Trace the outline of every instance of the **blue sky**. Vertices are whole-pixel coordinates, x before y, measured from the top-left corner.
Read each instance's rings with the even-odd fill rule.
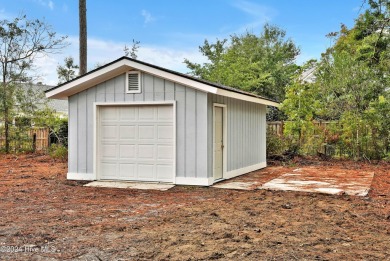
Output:
[[[141,42],[138,57],[141,60],[182,72],[188,72],[183,62],[184,58],[198,62],[207,62],[200,54],[197,47],[206,39],[212,42],[217,38],[222,39],[232,34],[240,34],[247,30],[256,34],[260,33],[263,25],[267,22],[280,27],[286,31],[288,36],[301,48],[301,53],[296,62],[301,63],[311,58],[319,58],[321,53],[330,45],[330,41],[325,36],[328,32],[338,31],[341,23],[352,26],[359,14],[363,12],[360,8],[363,1],[351,0],[281,0],[277,1],[265,0],[167,0],[163,1],[153,0],[117,0],[113,1],[93,0],[87,0],[88,42],[88,66],[91,70],[98,64],[102,64],[113,60],[123,55],[123,48],[125,44],[131,45],[132,38]],[[77,61],[78,57],[78,0],[0,0],[0,19],[11,19],[21,13],[25,14],[30,18],[45,19],[59,35],[68,35],[70,46],[63,50],[62,54],[54,55],[40,59],[37,64],[43,75],[41,80],[48,84],[55,84],[57,80],[55,67],[63,61],[64,56],[73,56]]]

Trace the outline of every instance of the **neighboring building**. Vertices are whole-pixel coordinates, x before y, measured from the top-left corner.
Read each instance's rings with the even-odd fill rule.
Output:
[[[316,80],[315,72],[316,72],[317,67],[315,66],[312,67],[307,69],[308,70],[303,71],[301,75],[300,74],[300,79],[302,82],[309,83],[314,83]]]
[[[46,91],[47,98],[68,99],[69,105],[69,136],[68,179],[85,180],[123,180],[157,182],[192,185],[210,185],[217,181],[230,178],[262,168],[266,167],[266,105],[279,106],[274,101],[229,87],[205,81],[130,58],[123,57],[73,80]]]
[[[41,84],[30,84],[24,83],[20,85],[20,90],[22,90],[26,99],[30,99],[33,104],[39,109],[44,109],[46,105],[51,109],[55,110],[56,114],[61,118],[67,118],[68,112],[68,100],[48,99],[45,95],[45,91],[54,87],[54,86],[45,85]],[[23,111],[18,108],[19,104],[16,104],[16,111],[18,116],[23,116]],[[0,126],[4,125],[3,119],[0,119]],[[15,123],[15,119],[13,119],[13,123]]]
[[[55,86],[51,86],[42,84],[26,84],[23,86],[26,91],[30,88],[35,92],[41,93],[43,94],[42,98],[41,107],[43,107],[45,103],[46,103],[48,107],[52,109],[62,118],[66,118],[68,114],[68,101],[66,100],[51,99],[47,99],[44,94],[46,90],[52,89]]]

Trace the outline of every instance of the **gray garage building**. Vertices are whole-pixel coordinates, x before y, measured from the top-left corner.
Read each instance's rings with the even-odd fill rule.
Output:
[[[209,82],[126,57],[123,57],[73,80],[46,91],[46,97],[56,99],[68,99],[69,107],[69,136],[68,179],[81,180],[116,180],[158,182],[192,185],[210,185],[217,181],[230,178],[262,168],[266,167],[266,105],[278,106],[274,101],[229,87]]]

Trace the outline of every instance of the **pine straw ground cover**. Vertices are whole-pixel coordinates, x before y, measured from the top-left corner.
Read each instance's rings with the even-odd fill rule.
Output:
[[[390,165],[386,163],[373,164],[348,161],[323,162],[315,160],[297,160],[285,166],[272,166],[252,174],[264,182],[304,165],[317,166],[319,171],[331,168],[375,172],[369,196],[365,197],[356,197],[344,195],[329,195],[314,193],[270,191],[264,190],[243,191],[201,187],[177,186],[167,191],[145,191],[141,190],[83,187],[84,182],[66,181],[67,166],[65,162],[55,162],[45,155],[27,155],[11,156],[0,155],[0,260],[217,260],[360,260],[385,260],[390,258]]]

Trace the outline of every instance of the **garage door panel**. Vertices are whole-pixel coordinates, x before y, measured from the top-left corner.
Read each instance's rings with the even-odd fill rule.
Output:
[[[104,178],[107,179],[116,179],[117,177],[116,172],[117,174],[116,168],[117,164],[113,163],[103,162],[99,165],[101,165],[101,170],[103,174],[104,172]]]
[[[138,120],[141,121],[155,121],[156,119],[156,108],[153,106],[140,106],[138,112]]]
[[[138,159],[143,160],[154,160],[155,158],[155,145],[148,145],[144,144],[142,145],[138,145]]]
[[[172,160],[173,158],[173,146],[169,145],[157,145],[157,160]]]
[[[174,147],[173,106],[160,105],[130,106],[104,107],[99,107],[98,137],[99,141],[98,149],[99,161],[98,168],[99,178],[104,179],[135,180],[146,181],[155,181],[172,182],[174,178]]]
[[[153,164],[138,164],[138,179],[141,180],[145,180],[150,181],[155,180],[155,174],[154,176],[155,169],[155,165]]]
[[[117,114],[118,112],[117,107],[106,107],[107,108],[103,108],[105,109],[101,111],[100,116],[102,121],[116,121],[117,119]]]
[[[120,132],[119,136],[121,140],[132,139],[134,139],[133,140],[137,138],[137,126],[135,125],[126,125],[124,126],[120,126],[119,128],[119,132]]]
[[[160,122],[172,122],[173,113],[172,108],[171,106],[161,106],[157,108],[157,120]]]
[[[123,144],[119,145],[119,157],[121,160],[126,159],[131,160],[135,160],[136,158],[136,145],[130,144]]]
[[[154,142],[155,136],[155,126],[153,125],[139,125],[138,128],[138,138],[141,140],[149,140],[152,142]]]
[[[156,169],[157,167],[157,172],[156,170],[157,175],[157,179],[162,181],[165,180],[171,180],[172,178],[173,169],[172,165],[163,165],[157,164]]]
[[[117,149],[117,145],[115,144],[104,144],[101,146],[102,150],[102,157],[105,159],[114,159],[115,161],[117,154],[116,156]]]
[[[125,180],[134,180],[137,178],[135,168],[136,170],[136,165],[134,162],[133,164],[129,163],[121,163],[119,166],[119,174],[118,178]]]
[[[117,138],[117,126],[115,125],[103,125],[101,128],[101,138],[104,140],[112,140]]]
[[[119,109],[119,119],[122,121],[136,121],[137,119],[137,107],[133,107],[127,106]]]
[[[173,140],[173,126],[169,125],[167,126],[157,126],[157,137],[158,141],[162,141],[167,142],[167,141],[172,142]]]

